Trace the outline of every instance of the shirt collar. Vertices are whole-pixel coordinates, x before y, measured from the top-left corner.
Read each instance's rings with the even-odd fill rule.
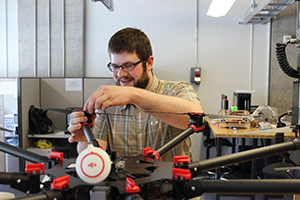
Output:
[[[153,80],[151,85],[149,89],[149,91],[154,92],[156,92],[158,85],[158,80],[154,74],[153,76]]]

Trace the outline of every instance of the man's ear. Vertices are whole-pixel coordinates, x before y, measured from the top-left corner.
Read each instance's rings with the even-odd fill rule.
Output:
[[[147,66],[148,71],[151,71],[153,66],[154,61],[154,57],[153,56],[149,56],[148,60],[147,58],[147,64],[146,62]]]

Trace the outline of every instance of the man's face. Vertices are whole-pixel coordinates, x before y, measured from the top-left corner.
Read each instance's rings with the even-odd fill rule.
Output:
[[[114,79],[117,85],[122,86],[132,86],[144,89],[146,88],[149,82],[149,76],[147,70],[148,69],[143,70],[143,63],[145,63],[146,62],[141,62],[135,66],[134,70],[127,72],[126,72],[121,68],[116,72],[112,72],[113,76]],[[119,66],[124,64],[127,63],[135,63],[139,61],[139,57],[135,54],[124,52],[125,53],[117,54],[111,54],[111,63]]]

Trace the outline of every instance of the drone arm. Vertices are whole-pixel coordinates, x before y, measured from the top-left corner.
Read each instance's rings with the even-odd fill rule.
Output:
[[[65,193],[61,191],[51,190],[44,192],[40,194],[37,194],[24,197],[18,198],[15,199],[22,200],[52,200],[54,199],[59,200],[63,200],[67,199]]]
[[[88,142],[92,144],[93,144],[94,147],[99,147],[99,143],[98,142],[95,138],[94,134],[93,134],[91,129],[89,125],[90,124],[83,124],[82,128],[84,133],[86,137]]]
[[[10,173],[0,172],[0,184],[7,184],[7,185],[11,183],[12,177],[12,173]]]
[[[192,175],[192,177],[194,177],[198,175],[203,171],[205,171],[223,166],[227,166],[238,163],[241,163],[261,158],[268,156],[275,155],[289,151],[292,151],[300,149],[300,140],[295,139],[295,140],[288,142],[277,144],[272,145],[264,147],[254,149],[246,151],[233,154],[226,155],[206,160],[194,162],[190,163],[188,166]]]
[[[204,114],[202,113],[188,113],[188,114],[190,118],[190,124],[189,124],[187,129],[185,129],[185,130],[170,141],[157,150],[155,152],[161,156],[170,150],[179,143],[195,132],[203,131],[205,128],[203,121]]]
[[[38,154],[31,152],[25,150],[17,147],[15,146],[10,145],[0,141],[0,151],[2,151],[4,152],[15,156],[26,160],[35,163],[43,163],[45,164],[45,168],[49,168],[50,167],[51,159],[45,156],[42,156]]]
[[[0,184],[10,185],[12,189],[13,188],[24,192],[36,193],[40,191],[39,184],[40,186],[40,178],[39,174],[34,174],[18,173],[16,172],[12,173],[0,172]]]
[[[174,186],[175,196],[176,199],[183,199],[180,197],[185,197],[188,199],[195,197],[200,196],[204,193],[229,194],[290,194],[295,194],[299,193],[300,180],[294,179],[281,179],[263,180],[249,179],[231,180],[227,181],[221,180],[192,179],[188,181],[180,181],[176,182]]]
[[[232,180],[228,181],[218,180],[214,180],[210,182],[206,180],[203,180],[203,186],[202,188],[204,193],[215,193],[228,194],[232,193],[239,194],[295,194],[299,193],[300,180],[292,179],[272,179],[274,180],[266,179],[265,180],[259,179],[247,179],[243,180]]]
[[[188,128],[180,134],[167,143],[157,150],[155,151],[161,156],[167,152],[175,146],[186,138],[193,133],[194,133],[194,131],[193,127],[190,127]]]

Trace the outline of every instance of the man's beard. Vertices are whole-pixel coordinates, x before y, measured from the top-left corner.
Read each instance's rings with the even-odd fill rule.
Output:
[[[134,83],[134,85],[133,86],[138,88],[145,89],[147,86],[149,82],[149,77],[147,72],[145,68],[144,67],[143,73],[140,79],[139,79],[135,81],[135,79],[133,79]],[[120,86],[120,83],[119,78],[116,82],[115,80],[116,84],[116,85]],[[128,77],[129,79],[133,77],[130,77],[132,76]]]

